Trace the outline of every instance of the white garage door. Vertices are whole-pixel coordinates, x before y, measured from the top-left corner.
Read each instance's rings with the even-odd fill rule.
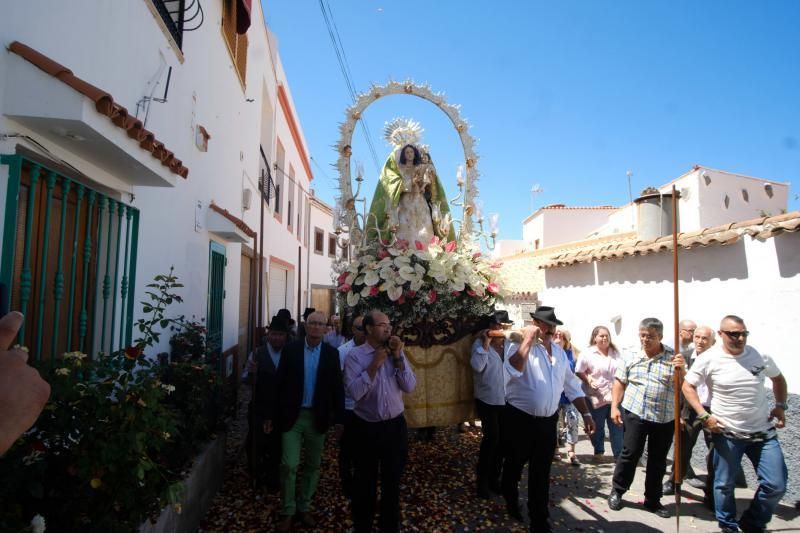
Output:
[[[286,308],[291,310],[291,285],[289,281],[290,275],[289,270],[271,264],[269,274],[269,314],[265,318],[265,325],[268,324],[272,316],[276,315],[278,310],[282,308]]]

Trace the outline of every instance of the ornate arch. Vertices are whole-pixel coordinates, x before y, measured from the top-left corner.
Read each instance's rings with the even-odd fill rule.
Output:
[[[463,148],[465,167],[464,206],[473,206],[478,194],[477,185],[479,174],[477,167],[478,156],[475,151],[475,140],[469,132],[469,123],[460,116],[460,106],[447,103],[442,92],[434,93],[428,85],[419,85],[410,80],[401,82],[391,81],[382,86],[373,85],[369,91],[358,95],[355,103],[346,109],[346,119],[340,126],[340,138],[336,148],[339,155],[337,166],[339,173],[339,187],[342,199],[342,205],[350,230],[352,242],[358,242],[362,228],[358,224],[353,193],[350,163],[350,153],[346,153],[345,147],[352,146],[352,137],[356,126],[366,108],[379,99],[391,95],[409,95],[424,99],[438,107],[450,120],[459,136]],[[465,208],[466,213],[463,217],[461,237],[472,234],[471,208]]]

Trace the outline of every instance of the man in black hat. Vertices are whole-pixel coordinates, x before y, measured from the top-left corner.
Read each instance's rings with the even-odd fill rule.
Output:
[[[486,499],[490,498],[490,491],[501,494],[500,480],[502,463],[501,447],[501,417],[505,403],[505,378],[503,366],[505,359],[517,350],[517,345],[506,339],[502,328],[513,325],[506,310],[499,310],[488,316],[488,328],[481,331],[472,346],[470,362],[473,370],[473,380],[476,411],[481,421],[482,437],[477,468],[477,496]]]
[[[303,315],[303,321],[301,321],[297,328],[297,340],[301,340],[305,339],[306,333],[306,322],[309,316],[316,311],[315,308],[308,307],[304,310]]]
[[[257,418],[250,430],[250,436],[247,440],[247,452],[250,459],[251,468],[255,471],[258,481],[265,483],[269,490],[276,491],[279,487],[279,468],[281,456],[281,440],[278,434],[265,434],[260,430],[267,408],[270,392],[275,386],[276,374],[281,358],[282,351],[287,342],[289,335],[289,329],[287,323],[276,315],[272,319],[263,343],[248,362],[245,379],[249,376],[255,376],[255,393],[254,397],[255,407],[254,413]],[[253,444],[250,438],[256,438],[255,456],[253,456]]]
[[[552,528],[549,522],[549,499],[550,469],[557,442],[557,415],[562,391],[583,416],[586,433],[590,435],[594,432],[594,424],[585,401],[580,381],[571,370],[567,356],[560,346],[552,342],[555,326],[564,324],[556,318],[553,307],[540,306],[531,315],[534,324],[525,328],[520,346],[505,362],[505,368],[509,377],[506,387],[506,405],[504,411],[503,427],[514,428],[513,435],[509,435],[506,441],[506,453],[502,478],[502,489],[509,514],[518,520],[522,519],[518,504],[518,486],[525,463],[529,463],[528,505],[532,532],[551,532]]]

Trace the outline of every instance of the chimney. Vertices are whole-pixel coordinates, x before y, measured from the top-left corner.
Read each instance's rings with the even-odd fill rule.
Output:
[[[637,235],[640,240],[652,240],[672,233],[672,191],[661,193],[653,187],[648,187],[642,191],[641,196],[634,200],[637,207]]]

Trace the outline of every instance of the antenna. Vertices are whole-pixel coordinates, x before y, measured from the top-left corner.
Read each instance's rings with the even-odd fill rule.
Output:
[[[530,210],[532,214],[533,212],[534,200],[536,195],[544,192],[544,190],[539,186],[541,185],[537,183],[535,184],[534,184],[530,191],[531,195],[531,205]]]
[[[636,226],[636,211],[633,206],[632,192],[631,179],[634,173],[630,170],[627,170],[626,173],[628,185],[629,199],[629,208],[632,214],[632,224],[631,228],[635,230]]]

